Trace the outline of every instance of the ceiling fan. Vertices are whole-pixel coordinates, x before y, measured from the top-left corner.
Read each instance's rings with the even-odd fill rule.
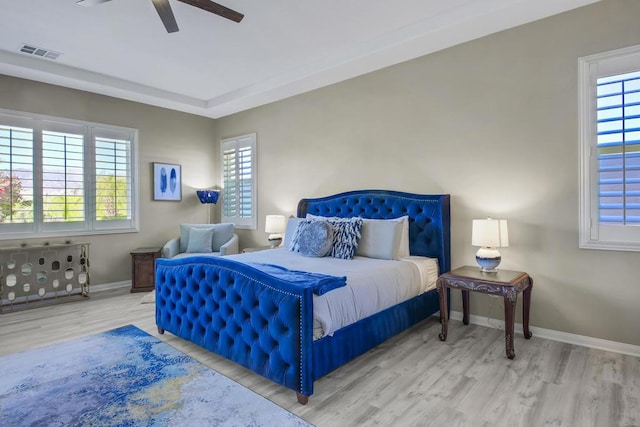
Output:
[[[209,0],[177,0],[179,1],[220,16],[238,23],[244,18],[244,15],[217,3]],[[151,0],[157,11],[168,33],[180,31],[168,0]],[[77,0],[76,3],[85,6],[92,6],[98,4],[107,2],[112,0]]]

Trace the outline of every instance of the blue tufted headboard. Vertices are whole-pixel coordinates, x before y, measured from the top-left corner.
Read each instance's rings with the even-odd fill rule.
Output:
[[[379,219],[388,219],[409,215],[409,243],[411,255],[417,255],[438,258],[439,262],[439,274],[450,271],[450,198],[449,194],[441,195],[422,195],[395,191],[379,190],[357,190],[319,198],[301,199],[298,205],[297,217],[305,217],[307,213],[322,216],[351,217],[359,216],[364,218]]]

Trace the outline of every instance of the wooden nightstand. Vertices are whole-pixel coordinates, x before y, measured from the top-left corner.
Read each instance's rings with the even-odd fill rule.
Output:
[[[517,271],[499,270],[494,273],[487,273],[480,271],[479,267],[465,266],[444,274],[438,278],[437,287],[439,296],[442,330],[438,337],[443,341],[447,339],[448,325],[447,298],[446,287],[462,290],[463,314],[463,323],[468,326],[469,320],[469,291],[502,296],[504,301],[506,354],[509,359],[513,359],[515,355],[513,337],[514,332],[515,310],[518,292],[523,292],[523,330],[525,339],[529,339],[532,335],[529,329],[529,317],[533,279],[526,273]]]
[[[148,247],[146,248],[137,248],[130,252],[131,256],[132,272],[132,283],[131,292],[145,292],[152,291],[155,286],[155,261],[160,255],[161,247]]]

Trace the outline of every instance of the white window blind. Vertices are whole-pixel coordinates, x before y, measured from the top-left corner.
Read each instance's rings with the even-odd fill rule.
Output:
[[[580,58],[580,139],[581,157],[580,248],[640,251],[640,45],[611,52]]]
[[[132,192],[131,157],[132,142],[124,139],[96,137],[95,167],[96,171],[96,221],[131,220],[133,208]]]
[[[233,222],[238,228],[248,228],[255,229],[257,225],[256,204],[256,163],[255,158],[256,134],[252,134],[226,139],[221,142],[221,164],[223,188],[222,193],[222,222]]]
[[[0,123],[0,224],[33,224],[34,220],[33,202],[34,180],[33,167],[33,146],[34,142],[33,129]],[[31,230],[32,226],[24,227],[15,227],[24,230]]]
[[[640,225],[640,71],[597,79],[597,134],[599,223],[625,225]]]
[[[79,234],[138,231],[135,149],[137,130],[4,110],[0,110],[0,224],[1,238],[14,238],[38,236],[63,236]]]
[[[85,216],[84,155],[84,135],[80,133],[57,132],[42,130],[42,192],[43,222],[48,223],[61,223],[84,222]]]

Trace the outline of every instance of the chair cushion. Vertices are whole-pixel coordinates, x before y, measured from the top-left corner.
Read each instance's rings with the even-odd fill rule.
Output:
[[[191,229],[189,235],[189,240],[186,252],[189,253],[208,253],[212,252],[212,243],[214,234],[214,230],[209,228],[199,228],[195,227]]]
[[[180,233],[179,252],[183,253],[187,252],[187,249],[189,242],[191,228],[198,228],[203,229],[214,230],[214,225],[210,224],[180,224]]]
[[[211,249],[214,252],[219,252],[221,246],[228,242],[233,237],[234,231],[234,225],[231,223],[223,223],[219,224],[180,224],[180,238],[179,249],[180,253],[187,252],[187,248],[189,243],[189,238],[191,228],[208,229],[213,230],[213,235]]]

